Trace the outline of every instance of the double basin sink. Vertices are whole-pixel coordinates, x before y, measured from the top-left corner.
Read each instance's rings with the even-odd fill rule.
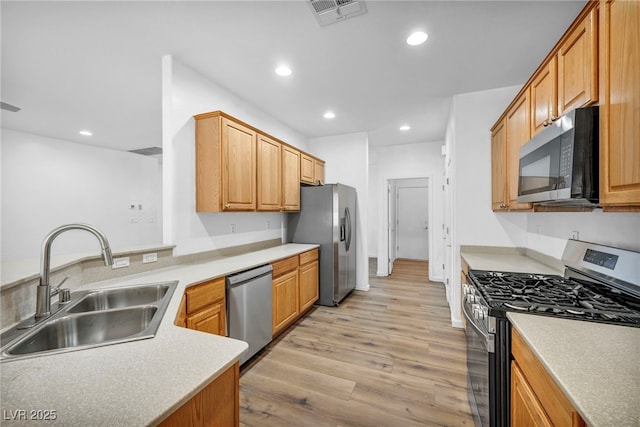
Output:
[[[52,354],[150,338],[154,337],[177,285],[177,281],[87,291],[73,292],[71,302],[58,305],[59,311],[29,329],[25,329],[19,326],[2,335],[0,360],[5,361],[22,358]]]

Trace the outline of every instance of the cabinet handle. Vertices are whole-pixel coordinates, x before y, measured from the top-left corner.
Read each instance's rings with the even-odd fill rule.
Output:
[[[551,116],[551,122],[554,122],[558,120],[560,118],[557,116]]]
[[[227,205],[226,203],[224,207],[228,209],[229,207],[230,209],[230,205],[228,202]]]

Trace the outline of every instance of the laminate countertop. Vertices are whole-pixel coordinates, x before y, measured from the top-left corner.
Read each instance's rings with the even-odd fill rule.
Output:
[[[508,313],[508,318],[539,359],[554,380],[589,426],[594,427],[640,427],[640,328],[621,326],[516,313]]]
[[[564,319],[546,316],[518,313],[507,313],[512,325],[516,328],[567,397],[590,427],[640,427],[640,328]],[[564,275],[561,261],[539,254],[513,248],[468,247],[461,249],[461,256],[471,269]]]
[[[81,288],[86,289],[171,281],[179,281],[155,338],[52,355],[16,360],[7,360],[0,363],[2,426],[39,424],[32,417],[55,412],[55,420],[46,421],[46,425],[82,426],[155,425],[175,411],[236,362],[248,347],[246,342],[179,327],[174,324],[185,288],[214,278],[221,277],[295,255],[318,247],[318,245],[288,244],[245,254],[194,264],[187,264],[91,284]],[[12,420],[23,412],[26,418]]]

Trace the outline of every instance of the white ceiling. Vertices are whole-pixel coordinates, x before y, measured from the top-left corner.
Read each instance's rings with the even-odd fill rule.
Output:
[[[368,0],[366,14],[320,28],[306,1],[121,1],[105,2],[83,1],[5,1],[1,1],[2,37],[2,101],[21,107],[20,113],[2,112],[2,126],[46,136],[125,150],[161,145],[161,57],[168,53],[309,138],[366,131],[372,146],[443,140],[451,95],[524,83],[584,5],[586,1],[396,1]],[[429,32],[429,41],[418,47],[409,47],[404,40],[415,28]],[[273,71],[281,61],[289,63],[294,73],[288,78],[277,77]],[[330,122],[321,116],[329,108],[338,116]],[[95,133],[91,138],[79,136],[78,131],[86,127]],[[412,125],[410,132],[397,131],[404,122]]]

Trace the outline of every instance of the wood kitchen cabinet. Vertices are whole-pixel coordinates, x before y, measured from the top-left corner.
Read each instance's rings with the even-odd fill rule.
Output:
[[[313,185],[323,185],[325,181],[324,178],[324,168],[325,162],[319,159],[317,159],[305,153],[301,153],[300,164],[301,175],[299,180],[303,183]]]
[[[530,104],[529,91],[528,89],[520,95],[507,112],[506,117],[506,173],[507,207],[510,211],[517,210],[531,210],[532,206],[530,203],[517,203],[519,174],[519,151],[521,146],[528,142],[531,137],[530,128]]]
[[[256,156],[257,134],[254,130],[219,111],[195,116],[196,122],[196,212],[251,211],[256,209]]]
[[[501,211],[506,210],[508,206],[507,201],[507,190],[506,177],[507,173],[506,154],[506,119],[502,118],[492,129],[491,142],[491,153],[492,203],[492,209],[495,211]]]
[[[325,175],[324,170],[325,162],[321,160],[317,159],[314,159],[314,185],[324,185],[325,181],[324,176]]]
[[[597,2],[589,2],[587,6],[576,22],[562,40],[556,55],[557,69],[557,106],[556,117],[564,115],[572,109],[589,105],[598,101],[598,44],[597,39],[598,17]]]
[[[554,120],[556,120],[558,112],[557,105],[557,79],[556,58],[552,57],[543,67],[538,70],[530,85],[531,105],[531,128],[530,133],[532,137],[547,126]]]
[[[257,210],[262,211],[282,211],[282,144],[264,135],[258,134],[257,139]]]
[[[601,95],[600,112],[600,203],[605,210],[640,211],[640,1],[605,0],[600,3],[600,75],[603,82],[600,86]]]
[[[274,336],[280,332],[296,319],[299,312],[298,309],[298,290],[299,286],[298,281],[298,256],[295,256],[279,261],[273,263],[272,298],[272,332]]]
[[[179,314],[176,323],[183,322],[185,327],[218,335],[226,336],[226,310],[225,287],[225,278],[223,277],[211,281],[187,288],[183,299],[184,303],[180,311],[183,314]]]
[[[319,277],[318,248],[272,263],[273,273],[272,292],[272,332],[274,337],[283,331],[312,307],[319,297]]]
[[[191,399],[160,423],[160,427],[181,427],[185,426],[200,427],[239,427],[239,365],[237,362],[230,367]]]
[[[282,150],[282,206],[284,211],[300,211],[300,160],[301,154],[299,150],[289,146],[283,145]]]
[[[299,255],[299,313],[303,313],[315,303],[319,297],[319,275],[318,248]]]
[[[553,379],[515,328],[512,328],[512,350],[513,360],[511,366],[511,422],[514,427],[523,426],[558,426],[585,427],[585,422]]]

